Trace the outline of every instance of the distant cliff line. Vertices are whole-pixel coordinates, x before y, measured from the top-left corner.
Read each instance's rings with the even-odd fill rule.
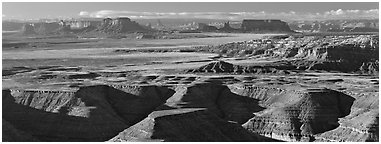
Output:
[[[274,19],[245,19],[241,21],[234,21],[230,23],[223,20],[213,20],[211,19],[207,20],[191,19],[187,20],[175,19],[162,20],[158,19],[147,19],[143,20],[139,19],[135,20],[131,20],[129,21],[134,22],[143,27],[158,30],[164,30],[159,27],[166,27],[166,30],[180,30],[177,28],[183,28],[187,30],[196,30],[202,32],[250,32],[263,33],[280,30],[290,32],[290,31],[305,32],[378,32],[379,27],[378,20],[333,20],[311,21],[285,21]],[[100,26],[103,21],[111,18],[107,18],[105,19],[76,19],[48,21],[31,22],[19,21],[3,21],[3,31],[21,31],[26,24],[34,25],[36,31],[52,29],[57,30],[65,26],[65,28],[75,31],[91,27],[96,28]],[[115,18],[110,20],[116,20],[121,18]],[[157,24],[159,21],[161,25]],[[49,28],[43,28],[45,27],[51,27]]]

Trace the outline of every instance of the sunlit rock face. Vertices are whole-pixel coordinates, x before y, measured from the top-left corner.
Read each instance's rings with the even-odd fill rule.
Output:
[[[185,142],[189,141],[196,142],[205,142],[222,141],[226,142],[233,141],[275,141],[275,140],[261,136],[257,134],[249,132],[239,125],[251,118],[253,112],[262,110],[263,108],[257,105],[257,101],[247,97],[243,97],[233,94],[228,87],[222,85],[211,83],[202,83],[200,84],[185,86],[177,86],[173,89],[176,91],[171,97],[166,100],[166,103],[160,106],[147,116],[148,117],[136,124],[128,128],[110,140],[111,141],[170,141]]]
[[[307,90],[294,93],[293,100],[287,99],[283,99],[284,95],[290,95],[290,92],[286,92],[277,96],[280,98],[273,97],[266,101],[271,103],[271,105],[276,104],[280,106],[276,108],[270,108],[262,113],[259,114],[247,122],[243,126],[251,131],[274,138],[287,141],[313,141],[315,140],[313,135],[316,134],[331,130],[339,126],[338,119],[349,114],[352,103],[353,105],[354,98],[335,91],[324,89],[307,89]]]
[[[307,46],[300,48],[297,53],[294,57],[300,59],[292,62],[302,68],[313,70],[342,71],[340,72],[359,72],[369,74],[378,74],[378,36],[368,36],[364,35],[342,40],[335,40],[335,43],[331,42],[320,42],[320,46]]]

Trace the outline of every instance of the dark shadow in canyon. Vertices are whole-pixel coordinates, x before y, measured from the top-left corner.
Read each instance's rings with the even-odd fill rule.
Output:
[[[60,106],[57,113],[38,109],[28,106],[36,95],[29,95],[28,100],[29,104],[18,104],[13,96],[11,95],[10,90],[3,90],[3,113],[2,117],[18,129],[26,132],[43,141],[105,141],[110,139],[121,131],[143,119],[158,106],[164,103],[166,99],[175,92],[167,88],[157,88],[159,87],[147,88],[155,90],[147,90],[158,94],[152,94],[147,96],[135,95],[107,86],[91,86],[82,88],[75,93],[75,100],[71,100],[66,104]],[[54,99],[63,99],[58,96],[45,101],[33,102],[43,108],[46,103],[50,103]],[[84,113],[87,117],[69,115],[70,111],[74,111],[74,113]],[[79,101],[85,105],[74,105],[75,101]]]

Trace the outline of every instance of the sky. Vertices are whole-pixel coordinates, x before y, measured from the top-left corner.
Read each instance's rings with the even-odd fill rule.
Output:
[[[176,3],[170,2],[162,2],[160,3],[150,2],[77,2],[73,3],[69,2],[2,2],[2,19],[17,19],[21,20],[53,18],[98,18],[127,16],[133,19],[145,19],[168,18],[194,18],[221,19],[240,20],[245,18],[299,20],[339,19],[373,19],[378,18],[379,8],[378,2],[289,2],[271,2],[267,3],[263,2],[207,2],[195,2],[191,3],[183,2]]]

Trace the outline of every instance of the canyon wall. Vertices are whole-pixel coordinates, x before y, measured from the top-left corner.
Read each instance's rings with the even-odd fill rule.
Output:
[[[164,88],[154,87],[118,86],[124,91],[108,86],[89,86],[77,90],[69,91],[20,90],[20,89],[3,90],[3,118],[11,123],[14,127],[30,134],[35,138],[42,141],[104,141],[109,139],[124,129],[138,122],[146,117],[151,111],[164,102],[166,98],[172,95],[171,91]],[[147,103],[148,100],[152,103]]]
[[[350,141],[355,142],[374,141],[378,141],[378,94],[362,96],[354,93],[343,93],[329,89],[319,88],[299,88],[285,87],[263,86],[243,86],[235,85],[229,87],[232,92],[238,95],[250,97],[258,100],[261,105],[267,109],[253,114],[256,115],[242,125],[245,129],[264,136],[280,140],[289,141]]]
[[[188,72],[241,73],[269,73],[287,72],[289,70],[298,70],[302,71],[319,70],[336,72],[355,73],[378,75],[379,59],[379,44],[379,35],[365,35],[331,36],[308,36],[286,35],[282,38],[265,38],[256,40],[240,42],[235,42],[213,46],[202,46],[194,47],[195,51],[202,52],[216,53],[223,57],[248,58],[258,59],[267,58],[276,60],[276,61],[264,64],[250,64],[252,67],[234,66],[230,64],[219,62],[202,66],[196,69],[188,70]]]
[[[342,92],[330,89],[317,87],[306,87],[294,84],[282,85],[254,85],[236,84],[224,85],[223,81],[228,79],[222,78],[218,79],[211,79],[187,85],[158,86],[152,85],[106,85],[86,86],[71,90],[25,90],[19,89],[3,90],[3,121],[7,129],[2,129],[16,134],[6,137],[9,141],[18,140],[20,135],[25,135],[25,140],[42,141],[176,141],[180,142],[191,141],[197,142],[216,141],[378,141],[378,96],[373,94],[364,96],[350,92]]]
[[[142,121],[128,128],[110,140],[111,141],[153,141],[186,142],[214,142],[218,141],[222,142],[253,141],[276,141],[269,138],[264,137],[254,133],[250,133],[241,127],[241,124],[246,121],[251,117],[253,112],[262,110],[263,108],[257,105],[257,101],[242,97],[237,96],[231,93],[227,86],[211,83],[202,83],[188,86],[177,86],[174,88],[176,93],[165,101],[167,102],[157,108]]]

